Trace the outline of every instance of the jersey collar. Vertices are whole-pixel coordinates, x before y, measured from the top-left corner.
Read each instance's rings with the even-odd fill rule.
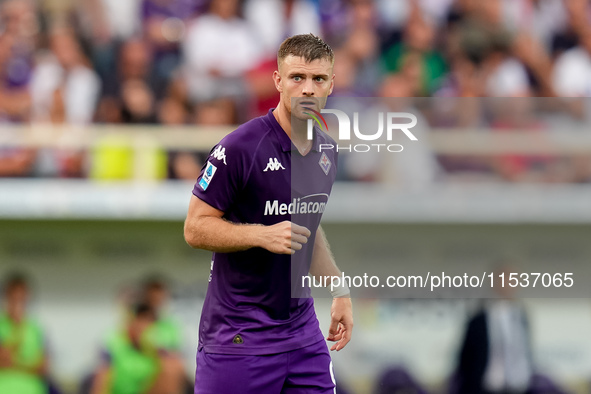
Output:
[[[297,147],[293,144],[290,138],[277,121],[273,113],[274,108],[271,108],[268,113],[267,118],[271,125],[273,129],[277,134],[283,152],[287,152],[298,151]],[[311,151],[319,152],[319,146],[322,142],[322,138],[316,125],[314,125],[314,137]]]

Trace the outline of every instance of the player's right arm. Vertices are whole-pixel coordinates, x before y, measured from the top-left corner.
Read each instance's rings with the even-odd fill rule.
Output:
[[[273,253],[282,254],[292,254],[301,249],[303,244],[307,243],[310,231],[304,227],[285,221],[269,226],[254,224],[240,224],[229,222],[223,218],[224,212],[215,208],[193,195],[191,199],[187,216],[184,226],[184,236],[187,243],[192,247],[222,253],[226,253],[242,251],[257,247],[263,248]]]

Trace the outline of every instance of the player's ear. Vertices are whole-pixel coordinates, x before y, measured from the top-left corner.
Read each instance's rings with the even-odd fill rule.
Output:
[[[334,85],[335,74],[333,74],[331,79],[331,83],[330,88],[328,94],[329,95],[331,95],[333,91]]]
[[[279,72],[279,71],[275,70],[273,74],[273,78],[277,91],[281,93],[283,89],[282,90],[281,81],[281,76]]]

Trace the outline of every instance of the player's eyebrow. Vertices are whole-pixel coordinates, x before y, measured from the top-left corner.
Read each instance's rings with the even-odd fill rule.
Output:
[[[290,78],[299,77],[306,77],[307,75],[306,73],[298,72],[292,72],[294,73],[290,73],[289,76]],[[313,76],[312,74],[312,79],[318,78],[319,77],[324,79],[328,79],[330,75],[326,74],[314,74]]]

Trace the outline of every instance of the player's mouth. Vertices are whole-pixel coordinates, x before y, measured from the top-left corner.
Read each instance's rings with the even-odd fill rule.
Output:
[[[299,102],[299,106],[304,110],[318,110],[319,106],[318,102],[317,102],[313,100],[305,100],[307,101],[303,101]]]

